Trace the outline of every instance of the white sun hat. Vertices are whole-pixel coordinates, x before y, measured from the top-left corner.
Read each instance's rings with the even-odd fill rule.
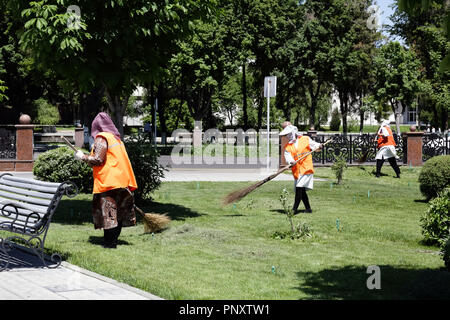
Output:
[[[293,132],[298,132],[298,130],[296,126],[292,125],[289,125],[285,127],[279,134],[281,136],[287,135]]]

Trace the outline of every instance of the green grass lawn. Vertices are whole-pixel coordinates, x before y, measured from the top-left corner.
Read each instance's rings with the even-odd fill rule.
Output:
[[[137,226],[123,229],[117,250],[101,248],[103,230],[94,230],[91,215],[91,195],[82,194],[73,199],[65,199],[61,202],[49,231],[46,246],[49,250],[62,253],[66,261],[147,291],[166,299],[373,299],[450,298],[450,272],[445,271],[438,247],[428,247],[421,244],[420,216],[428,207],[419,191],[417,179],[420,168],[402,167],[402,179],[393,179],[394,171],[386,164],[382,170],[385,175],[378,179],[372,175],[373,167],[348,168],[343,185],[330,184],[335,180],[330,168],[316,168],[316,177],[328,180],[314,182],[314,190],[307,192],[314,212],[310,215],[302,214],[295,216],[295,222],[306,221],[313,229],[312,237],[296,240],[271,238],[275,231],[288,231],[289,225],[278,198],[283,188],[287,188],[293,201],[293,183],[289,181],[267,183],[243,199],[235,206],[221,207],[221,199],[228,193],[252,183],[219,182],[165,182],[155,194],[153,205],[143,208],[145,212],[168,213],[173,220],[169,229],[153,235],[143,233],[143,225],[140,219]],[[381,268],[381,290],[367,290],[367,267],[376,264]],[[335,223],[340,218],[339,232]]]

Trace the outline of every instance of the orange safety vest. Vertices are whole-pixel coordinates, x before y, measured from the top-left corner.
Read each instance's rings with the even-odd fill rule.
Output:
[[[378,134],[378,141],[377,139],[378,145],[378,149],[379,149],[384,146],[390,146],[388,145],[396,146],[392,131],[389,127],[386,127],[387,130],[389,134],[390,135],[386,137],[380,134]]]
[[[115,137],[112,133],[106,132],[100,132],[97,136],[101,136],[107,140],[108,148],[105,162],[100,166],[93,166],[93,173],[94,183],[93,194],[105,192],[109,190],[120,188],[129,188],[130,191],[137,189],[137,185],[131,164],[123,142]],[[93,155],[93,149],[90,154]]]
[[[286,150],[293,156],[294,160],[296,160],[303,156],[307,153],[311,151],[309,144],[309,138],[305,136],[302,136],[297,139],[298,143],[298,147],[296,149],[295,142],[291,143],[286,146]],[[310,154],[305,158],[294,165],[291,169],[295,179],[298,179],[300,175],[309,174],[314,173],[312,155]]]

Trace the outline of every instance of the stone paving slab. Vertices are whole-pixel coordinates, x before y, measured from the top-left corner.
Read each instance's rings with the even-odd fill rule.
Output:
[[[42,262],[35,256],[15,248],[11,250],[10,254],[14,257],[14,262],[8,268],[0,273],[0,301],[3,300],[162,300],[161,298],[146,292],[68,263],[63,261],[59,267],[55,268],[47,268],[42,266]]]

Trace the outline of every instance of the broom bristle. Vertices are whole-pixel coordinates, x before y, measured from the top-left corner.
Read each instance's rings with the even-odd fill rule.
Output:
[[[159,231],[164,229],[167,228],[172,219],[165,214],[161,214],[145,213],[143,221],[144,223],[144,233],[151,233]]]
[[[238,190],[231,193],[226,196],[223,201],[223,204],[226,205],[233,203],[240,200],[253,191],[267,181],[263,180],[250,186],[243,189]]]
[[[369,151],[370,150],[367,150],[358,161],[358,164],[360,164],[364,163],[367,159]]]

